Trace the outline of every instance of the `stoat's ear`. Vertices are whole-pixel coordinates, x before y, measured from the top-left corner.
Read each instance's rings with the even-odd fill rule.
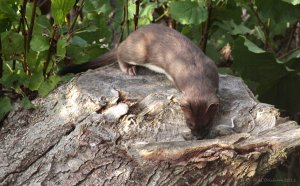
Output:
[[[207,115],[209,113],[214,113],[218,110],[219,106],[219,99],[217,95],[212,95],[214,96],[209,97],[208,102],[207,102],[209,106],[207,107],[206,111]]]
[[[216,113],[217,109],[218,111],[219,103],[212,103],[212,105],[211,103],[207,109],[206,114],[212,114]]]

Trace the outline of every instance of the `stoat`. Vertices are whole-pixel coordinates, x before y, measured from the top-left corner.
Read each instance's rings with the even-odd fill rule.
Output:
[[[156,72],[165,74],[183,94],[180,104],[182,111],[183,111],[187,126],[191,129],[192,134],[200,138],[205,137],[211,127],[211,122],[215,115],[219,104],[219,100],[217,95],[219,80],[216,64],[208,57],[194,44],[186,37],[175,30],[159,24],[152,24],[141,27],[136,31],[132,32],[118,47],[103,55],[97,59],[83,64],[66,67],[59,72],[60,76],[69,73],[76,73],[97,68],[117,59],[121,71],[131,75],[137,75],[136,66],[144,66]]]

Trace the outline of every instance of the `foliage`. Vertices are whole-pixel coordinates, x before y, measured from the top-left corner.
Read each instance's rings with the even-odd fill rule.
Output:
[[[204,3],[201,3],[201,4],[194,1],[186,0],[182,1],[171,1],[170,6],[170,13],[174,19],[181,23],[181,24],[188,25],[196,25],[201,23],[207,20],[207,11]]]
[[[234,61],[233,65],[227,64],[219,71],[238,75],[247,81],[260,100],[272,104],[291,113],[300,112],[300,99],[300,79],[299,75],[300,67],[299,59],[300,57],[299,40],[297,44],[295,32],[299,30],[300,0],[282,0],[278,1],[268,0],[261,1],[249,0],[161,0],[157,1],[143,0],[125,0],[115,1],[101,0],[97,1],[89,0],[53,0],[51,9],[53,20],[49,20],[39,8],[35,8],[35,0],[24,0],[20,1],[14,0],[0,0],[0,22],[1,46],[0,50],[1,64],[1,112],[0,119],[10,110],[11,106],[10,98],[18,102],[26,108],[31,108],[29,102],[37,92],[39,96],[46,96],[62,80],[56,73],[60,67],[67,64],[70,58],[74,64],[86,62],[105,52],[136,28],[140,26],[152,23],[165,22],[169,25],[175,26],[177,30],[187,36],[199,46],[213,59],[218,63],[223,60],[223,55],[219,51],[228,44],[232,50],[230,54]],[[75,10],[75,15],[69,22],[66,17],[71,10]],[[79,20],[81,7],[83,10],[83,20]],[[76,3],[78,9],[73,9]]]
[[[37,96],[45,96],[59,84],[66,77],[59,77],[56,72],[70,61],[75,64],[83,63],[100,55],[122,40],[137,27],[151,23],[164,23],[175,28],[180,32],[188,37],[220,66],[219,71],[240,76],[247,82],[260,101],[273,104],[291,114],[300,112],[300,24],[299,20],[300,10],[300,0],[181,0],[52,0],[51,14],[51,20],[38,5],[39,0],[0,0],[0,123],[12,108],[12,103],[17,102],[25,109],[35,108],[31,101]],[[78,19],[83,9],[83,20]],[[69,21],[65,17],[70,17]]]

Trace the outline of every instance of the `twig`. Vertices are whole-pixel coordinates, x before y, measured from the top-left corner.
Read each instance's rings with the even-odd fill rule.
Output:
[[[168,11],[166,9],[163,14],[162,14],[157,18],[153,21],[156,22],[158,22],[159,21],[167,15],[168,15]]]
[[[275,54],[274,49],[273,49],[271,44],[270,43],[269,32],[270,34],[269,28],[262,20],[258,14],[259,13],[255,10],[254,5],[252,1],[253,0],[249,0],[248,4],[250,8],[251,12],[252,11],[258,22],[261,26],[263,29],[263,31],[265,35],[265,46],[264,48],[269,50],[274,54]]]
[[[0,79],[2,79],[3,75],[3,64],[4,66],[3,62],[2,55],[2,50],[1,37],[0,38]],[[4,95],[3,94],[3,87],[1,83],[0,84],[0,96]]]
[[[18,30],[21,30],[22,32],[22,34],[24,38],[24,53],[23,57],[22,64],[23,69],[26,74],[28,73],[27,60],[27,34],[25,26],[26,24],[26,16],[25,18],[26,10],[26,6],[28,1],[27,0],[23,0],[23,1],[20,12],[21,13],[20,24]],[[15,67],[15,64],[13,64],[13,67]]]
[[[298,21],[296,30],[295,39],[296,47],[299,47],[300,45],[300,22]]]
[[[33,8],[31,18],[30,24],[27,35],[27,46],[26,48],[28,52],[29,50],[29,48],[30,42],[32,38],[33,28],[35,20],[36,15],[37,1],[38,0],[34,0],[33,3]]]
[[[56,27],[58,26],[54,24],[53,26],[53,30],[50,42],[50,44],[47,57],[43,71],[43,74],[46,79],[47,77],[47,69],[53,53],[53,51],[52,51],[56,42],[55,41],[57,40],[56,36],[58,27]]]
[[[287,53],[288,52],[292,42],[292,40],[294,37],[295,32],[297,28],[297,21],[293,26],[291,33],[290,33],[288,42],[285,49],[285,53]]]
[[[70,39],[76,23],[80,12],[82,11],[84,3],[84,0],[81,0],[79,7],[79,8],[76,9],[76,13],[74,19],[71,21],[73,21],[70,27],[69,28],[68,33],[67,31],[68,36],[67,40],[68,40]]]
[[[135,5],[136,3],[136,12],[134,16],[134,30],[137,30],[138,26],[139,14],[140,0],[136,0]]]
[[[286,53],[285,53],[280,56],[276,58],[281,59],[282,59],[286,57],[296,51],[300,49],[300,47],[296,47],[298,48],[295,48],[291,50]]]
[[[125,4],[123,8],[123,19],[121,23],[121,32],[120,37],[118,43],[122,43],[121,42],[123,39],[125,26],[129,24],[127,23],[129,23],[128,16],[128,0],[125,0]],[[127,31],[127,36],[129,33],[129,26],[128,26]]]
[[[208,13],[208,17],[206,22],[204,26],[204,31],[203,31],[201,40],[199,46],[200,44],[200,47],[205,54],[206,52],[207,43],[209,31],[211,23],[212,9],[213,9],[212,4],[212,0],[208,0],[207,3]]]
[[[17,31],[18,34],[21,30],[22,25],[25,26],[21,23],[23,23],[23,16],[21,15],[25,15],[25,12],[23,12],[27,10],[22,7],[26,7],[27,1],[23,0],[22,6],[21,4],[20,7],[20,12],[21,16],[20,17],[18,26]],[[15,70],[16,66],[16,60],[13,60],[13,62],[12,69]]]
[[[129,35],[129,17],[128,14],[129,16],[128,10],[129,12],[128,7],[128,0],[126,0],[125,10],[126,14],[126,22],[127,36]]]

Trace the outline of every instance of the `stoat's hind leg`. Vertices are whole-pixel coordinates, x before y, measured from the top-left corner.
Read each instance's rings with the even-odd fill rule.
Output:
[[[120,68],[122,72],[127,73],[129,75],[135,76],[137,73],[136,67],[137,66],[133,65],[127,63],[121,62],[119,59],[118,63]]]

